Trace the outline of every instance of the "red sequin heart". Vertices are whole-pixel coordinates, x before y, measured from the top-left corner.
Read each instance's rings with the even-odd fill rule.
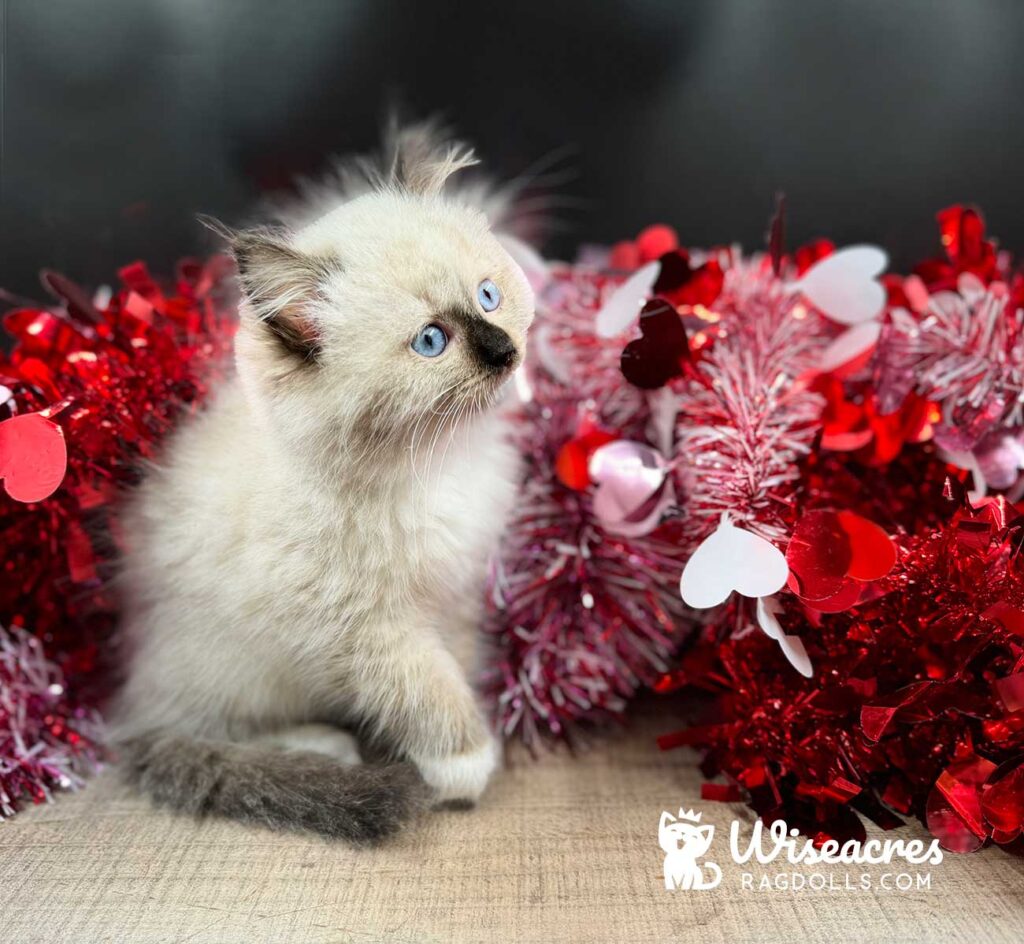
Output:
[[[712,260],[696,268],[691,267],[689,255],[685,250],[679,249],[662,255],[659,260],[662,267],[654,287],[654,293],[664,298],[677,306],[685,305],[689,306],[702,305],[706,307],[712,305],[721,292],[724,280],[724,274],[717,260]]]
[[[0,423],[0,478],[8,495],[15,500],[26,503],[41,501],[53,493],[63,481],[67,464],[67,454],[63,431],[60,426],[38,413],[29,413],[12,417]]]
[[[821,612],[841,612],[857,604],[864,586],[887,575],[896,563],[896,548],[886,532],[876,524],[852,512],[817,509],[805,513],[798,521],[787,550],[787,560],[790,570],[789,587],[808,605]]]
[[[674,377],[682,376],[684,364],[690,359],[690,352],[686,331],[678,314],[673,306],[660,297],[648,302],[641,311],[639,322],[641,336],[628,344],[621,355],[621,371],[628,382],[641,389],[658,389]]]

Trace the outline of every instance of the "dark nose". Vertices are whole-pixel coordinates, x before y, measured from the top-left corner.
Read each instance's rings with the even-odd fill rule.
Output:
[[[512,340],[504,330],[482,319],[474,319],[474,323],[470,331],[470,341],[473,352],[481,365],[494,371],[505,370],[514,365],[518,356],[518,352]]]

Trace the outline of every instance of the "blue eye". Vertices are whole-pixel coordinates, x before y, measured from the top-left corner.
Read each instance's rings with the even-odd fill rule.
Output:
[[[501,295],[500,291],[494,282],[490,279],[486,279],[478,285],[477,293],[477,297],[480,304],[484,311],[489,312],[493,311],[499,307],[501,300]]]
[[[411,345],[412,349],[422,356],[430,358],[439,356],[446,348],[448,341],[448,336],[442,328],[435,324],[428,324],[422,328],[414,338]]]

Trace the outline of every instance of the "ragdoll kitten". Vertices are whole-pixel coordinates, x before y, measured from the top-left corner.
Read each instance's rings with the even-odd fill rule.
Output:
[[[386,835],[425,803],[477,800],[498,763],[499,751],[470,685],[486,564],[510,500],[515,460],[493,406],[522,355],[535,301],[525,276],[490,230],[484,214],[443,189],[448,176],[475,161],[461,146],[437,147],[423,130],[400,134],[390,162],[377,172],[362,167],[363,191],[297,231],[258,230],[228,234],[243,294],[236,348],[237,377],[221,389],[205,412],[182,427],[130,504],[126,531],[135,542],[124,560],[125,630],[131,656],[113,727],[131,779],[157,800],[171,807],[364,841]],[[354,729],[386,754],[382,765],[362,765],[353,738],[341,729]]]

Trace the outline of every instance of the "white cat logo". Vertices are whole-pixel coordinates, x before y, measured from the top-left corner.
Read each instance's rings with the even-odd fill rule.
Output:
[[[714,825],[700,825],[701,813],[680,809],[678,818],[666,811],[662,813],[659,828],[659,844],[665,853],[664,866],[665,887],[669,890],[681,889],[712,889],[718,886],[722,878],[722,872],[718,865],[709,861],[702,864],[697,861],[709,850],[714,833]]]

